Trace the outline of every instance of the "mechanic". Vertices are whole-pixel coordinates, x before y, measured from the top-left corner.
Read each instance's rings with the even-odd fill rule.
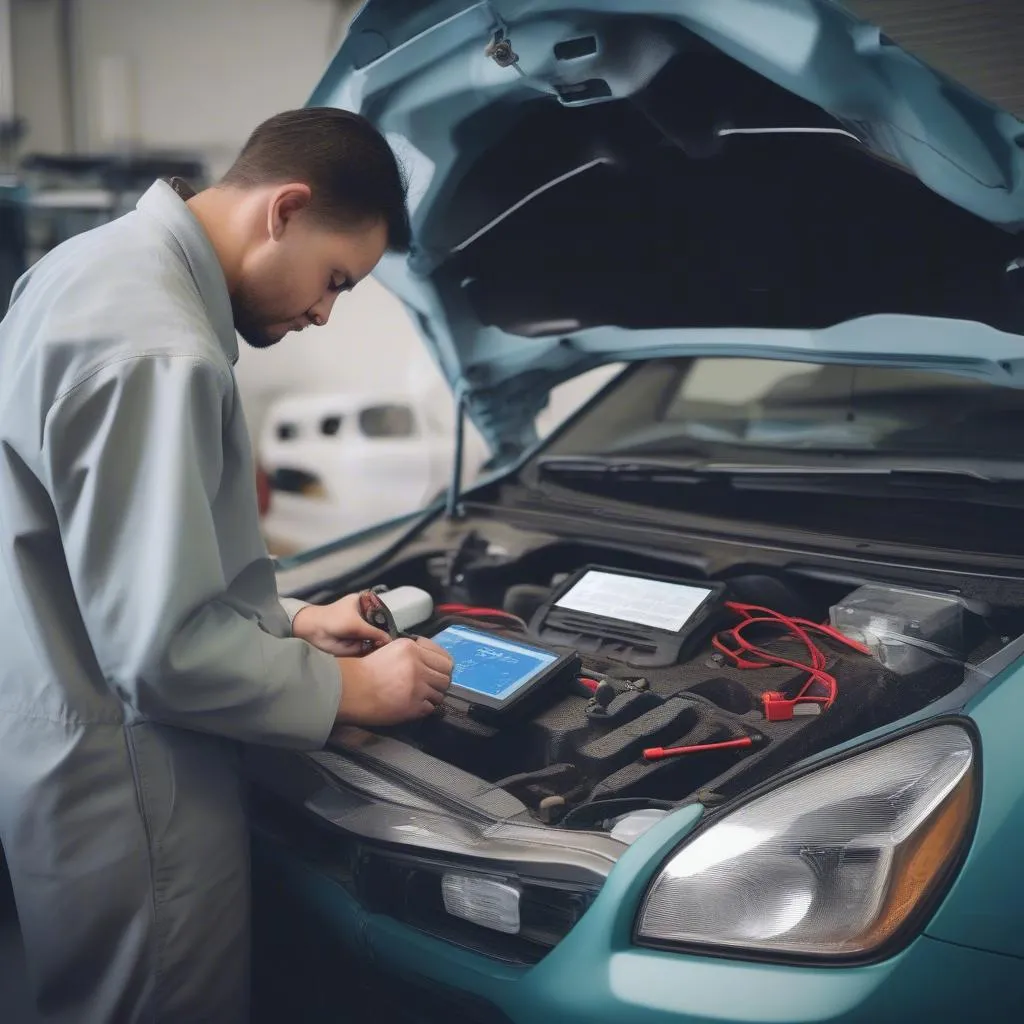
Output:
[[[270,346],[295,329],[326,323],[336,298],[368,275],[387,249],[403,252],[411,240],[402,174],[386,141],[357,115],[331,108],[281,113],[258,127],[220,184],[194,195],[183,182],[156,182],[128,215],[57,246],[19,281],[0,331],[0,839],[7,857],[38,1004],[44,1020],[66,1022],[241,1021],[247,1018],[249,919],[248,840],[240,769],[243,744],[320,749],[337,723],[390,724],[428,714],[443,698],[453,668],[448,654],[428,640],[395,640],[362,620],[354,594],[326,607],[280,601],[258,521],[254,464],[234,374],[238,333],[253,347]]]

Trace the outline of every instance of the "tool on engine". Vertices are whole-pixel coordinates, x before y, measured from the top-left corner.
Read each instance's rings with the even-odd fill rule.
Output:
[[[646,748],[643,752],[644,760],[653,761],[699,753],[753,747],[758,740],[749,735],[737,739],[710,743],[673,747],[658,747]]]
[[[590,697],[591,701],[603,709],[607,708],[618,694],[618,690],[606,679],[598,679],[580,675],[576,680],[581,692]]]
[[[579,658],[575,651],[560,651],[459,624],[447,626],[431,638],[452,656],[454,667],[449,696],[467,705],[469,713],[482,718],[504,718],[533,705],[533,698],[540,698],[548,689],[548,684],[576,679],[579,672]],[[559,688],[551,687],[552,694]]]
[[[380,590],[376,588],[359,592],[359,609],[361,617],[369,624],[387,633],[392,640],[397,639],[403,635],[399,629],[390,610],[380,597]]]
[[[805,695],[790,699],[778,691],[766,691],[761,694],[763,712],[766,720],[772,722],[787,721],[798,716],[811,716],[820,714],[823,708],[830,702],[829,698]]]
[[[609,718],[609,708],[613,700],[622,693],[641,693],[649,688],[649,682],[644,678],[640,677],[614,681],[599,673],[592,673],[578,676],[574,681],[575,692],[582,696],[590,697],[585,712],[588,718],[599,720]],[[622,683],[622,690],[617,684]]]
[[[389,638],[414,637],[408,630],[430,618],[434,609],[433,600],[428,592],[414,586],[401,586],[391,590],[384,586],[377,586],[359,593],[359,609],[361,617],[370,624],[388,633]]]
[[[592,691],[591,696],[585,711],[588,718],[595,719],[605,719],[609,717],[609,707],[619,692],[606,680],[597,681],[590,680],[586,681],[596,683]]]
[[[564,580],[530,620],[531,632],[545,642],[565,646],[630,665],[649,667],[675,665],[685,652],[706,639],[725,597],[725,584],[703,580],[697,584],[593,565],[585,567]]]
[[[575,691],[578,695],[588,697],[592,699],[599,685],[598,680],[584,676],[580,676],[575,679],[574,684]]]

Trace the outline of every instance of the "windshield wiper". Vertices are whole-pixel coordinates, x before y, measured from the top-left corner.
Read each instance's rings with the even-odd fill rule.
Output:
[[[550,456],[537,462],[540,476],[563,481],[582,479],[684,486],[715,485],[747,490],[788,490],[887,495],[900,494],[936,498],[970,499],[972,495],[982,496],[987,501],[1018,503],[1024,496],[1024,468],[1008,463],[945,461],[847,460],[837,464],[767,464],[711,461],[705,458],[687,457],[678,460],[588,456]]]
[[[666,460],[613,458],[595,456],[549,456],[538,460],[536,465],[542,476],[562,477],[571,476],[641,479],[645,481],[657,482],[663,478],[666,482],[700,482],[708,477],[699,470],[707,463],[705,459],[694,459],[692,464],[683,459]]]

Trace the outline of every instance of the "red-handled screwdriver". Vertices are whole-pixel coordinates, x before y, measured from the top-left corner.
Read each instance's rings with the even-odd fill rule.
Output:
[[[747,747],[754,746],[754,740],[749,735],[738,739],[705,744],[676,747],[651,747],[643,750],[643,759],[652,761],[694,753]]]

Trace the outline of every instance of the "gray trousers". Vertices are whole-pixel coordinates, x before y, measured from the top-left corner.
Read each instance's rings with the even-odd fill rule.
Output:
[[[74,724],[0,713],[0,838],[8,861],[33,985],[42,1019],[57,1024],[131,1024],[149,1022],[240,1024],[248,1018],[250,912],[248,834],[242,800],[237,747],[220,739],[147,723]]]

